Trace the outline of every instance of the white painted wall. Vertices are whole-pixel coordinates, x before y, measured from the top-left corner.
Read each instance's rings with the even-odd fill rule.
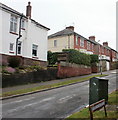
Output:
[[[22,37],[18,40],[22,42],[21,51],[21,55],[19,55],[25,57],[29,58],[32,58],[32,44],[34,44],[38,45],[38,60],[47,61],[47,29],[42,28],[38,26],[36,26],[36,24],[30,20],[26,20],[25,25],[25,30],[22,30]],[[2,47],[0,47],[0,54],[13,55],[15,55],[16,47],[16,40],[18,36],[18,35],[11,34],[10,31],[10,21],[11,13],[10,13],[6,11],[0,10],[0,33],[2,33],[2,38],[0,35],[0,45],[2,45]],[[9,51],[10,43],[14,43],[14,53],[9,53],[10,49]],[[19,29],[18,26],[19,28],[19,22],[20,18],[18,15],[18,21],[17,34]],[[2,16],[1,14],[2,12]]]

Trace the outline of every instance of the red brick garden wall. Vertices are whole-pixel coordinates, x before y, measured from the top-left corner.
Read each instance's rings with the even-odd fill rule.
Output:
[[[37,64],[38,66],[38,64],[43,67],[46,67],[47,66],[47,62],[46,61],[42,61],[29,58],[25,58],[21,56],[17,56],[21,59],[21,65],[32,65]],[[12,56],[7,55],[3,54],[0,54],[0,65],[8,65],[8,58],[10,57],[14,57]]]
[[[79,66],[80,65],[75,66],[71,65],[73,66],[69,65],[70,66],[66,65],[68,66],[62,66],[59,62],[58,67],[58,73],[57,74],[59,75],[56,75],[60,78],[63,78],[77,76],[89,74],[93,73],[92,72],[91,67],[89,67],[81,65]]]

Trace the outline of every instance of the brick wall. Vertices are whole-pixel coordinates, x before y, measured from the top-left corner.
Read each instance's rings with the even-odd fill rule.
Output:
[[[25,58],[21,56],[17,56],[20,58],[21,58],[21,65],[32,65],[36,63],[38,66],[38,64],[43,67],[46,67],[47,66],[47,62],[46,61],[42,61],[29,58]],[[1,55],[0,64],[1,65],[8,65],[8,59],[9,57],[13,57],[14,56],[4,55],[6,54],[1,54],[0,57]]]
[[[71,63],[67,64],[65,62],[65,65],[64,65],[61,63],[59,63],[58,66],[58,75],[56,75],[60,78],[63,78],[77,76],[82,75],[91,74],[91,67],[88,67],[83,65],[69,64]]]

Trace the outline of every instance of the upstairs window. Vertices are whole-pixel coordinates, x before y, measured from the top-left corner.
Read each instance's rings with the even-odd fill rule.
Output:
[[[57,40],[54,40],[54,47],[57,47]]]
[[[17,17],[12,15],[11,14],[10,25],[10,32],[12,32],[16,33],[17,31]]]
[[[32,47],[32,56],[37,56],[38,46],[38,45],[33,44]]]
[[[84,47],[84,40],[82,39],[80,39],[80,46],[83,47]]]
[[[94,49],[94,44],[92,42],[92,52]]]
[[[79,42],[78,41],[79,37],[77,35],[76,38],[76,44],[77,46]]]
[[[92,43],[88,42],[87,43],[87,49],[90,50],[90,44]]]

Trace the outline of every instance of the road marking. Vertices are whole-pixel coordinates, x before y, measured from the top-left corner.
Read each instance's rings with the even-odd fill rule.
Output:
[[[13,104],[22,102],[30,100],[35,98],[36,97],[32,97],[30,98],[21,100],[15,101],[9,103],[1,104],[4,105]]]
[[[33,105],[34,105],[47,101],[54,99],[56,97],[49,97],[51,98],[47,98],[37,102],[28,104],[23,106],[16,107],[15,109],[7,110],[9,111],[5,112],[6,114],[14,112],[20,110],[27,108],[25,107],[29,107]]]
[[[70,99],[74,97],[72,96],[65,96],[67,97],[60,98],[58,102],[58,103],[62,103],[65,102]]]

